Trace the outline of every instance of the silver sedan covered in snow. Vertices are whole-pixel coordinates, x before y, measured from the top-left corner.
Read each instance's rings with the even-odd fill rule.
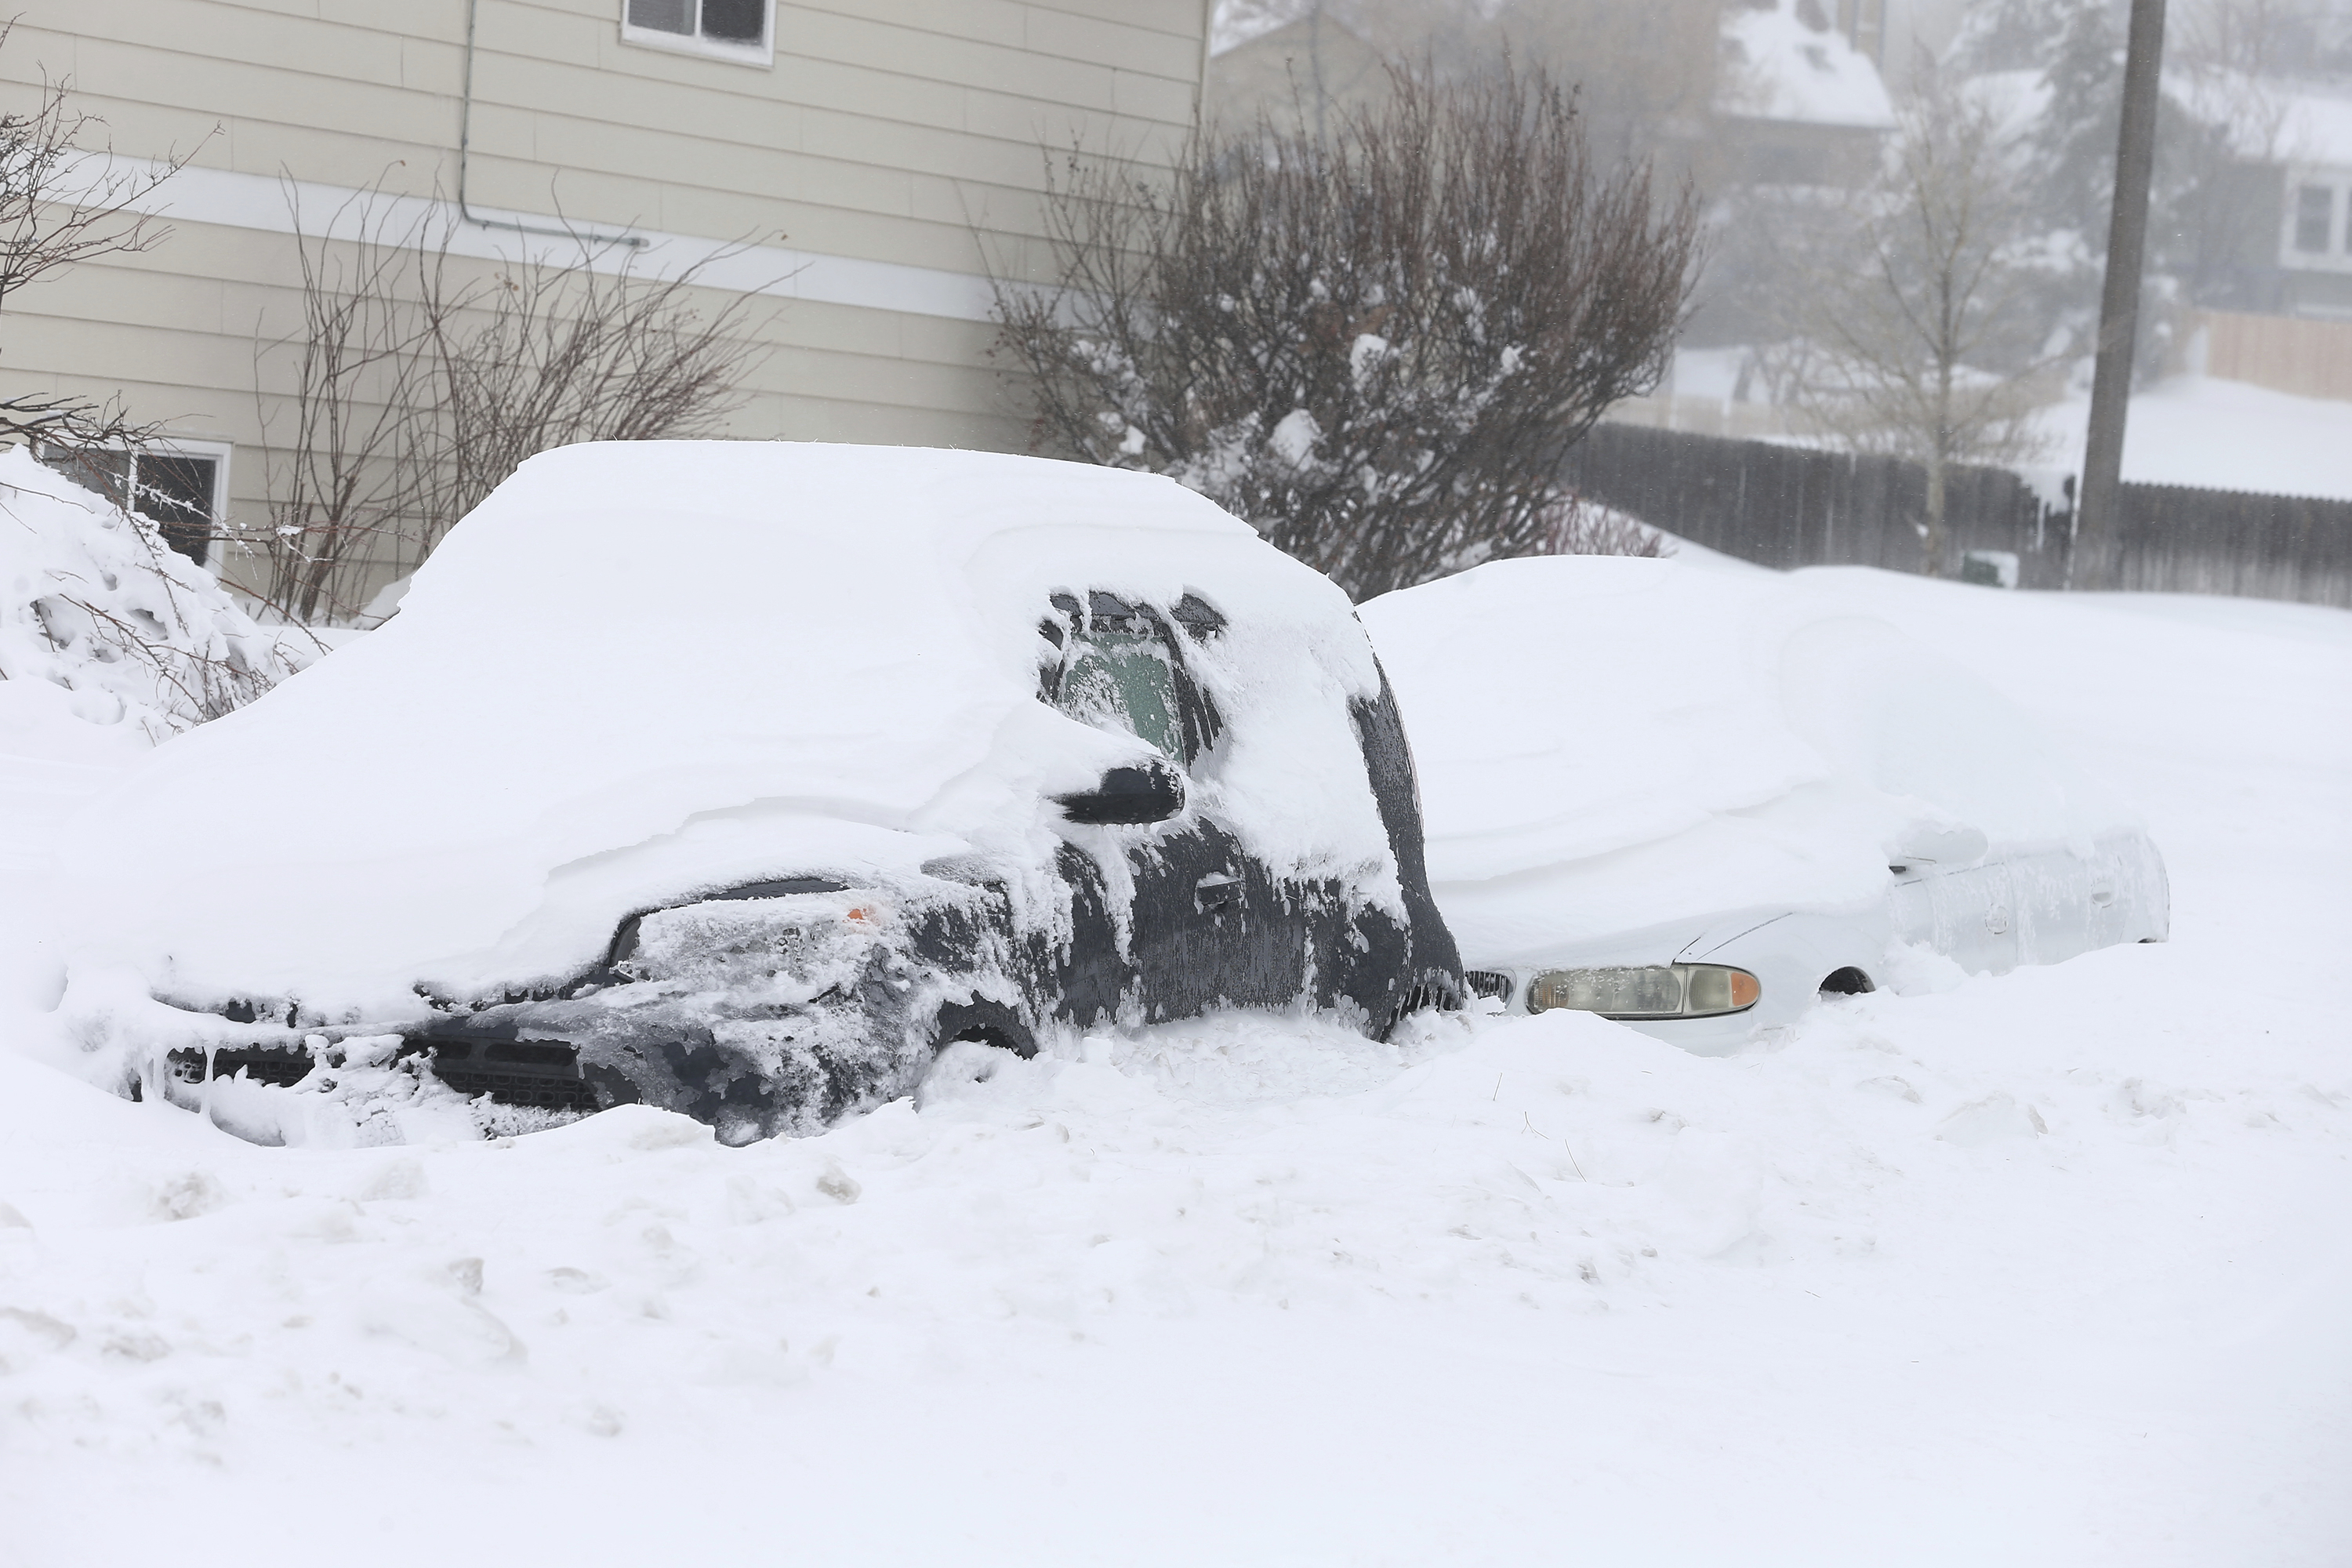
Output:
[[[1697,1051],[1723,1052],[1791,1024],[1824,994],[1921,988],[2168,935],[2168,891],[2162,858],[2136,820],[2023,714],[1970,673],[1879,617],[1853,614],[1833,574],[1780,574],[1710,562],[1561,557],[1497,563],[1366,604],[1360,612],[1395,685],[1423,773],[1433,889],[1460,943],[1472,986],[1516,1013],[1567,1008],[1600,1013]]]

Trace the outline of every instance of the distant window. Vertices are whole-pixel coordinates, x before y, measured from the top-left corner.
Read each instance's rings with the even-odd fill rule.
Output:
[[[67,450],[44,447],[39,459],[73,481],[154,522],[168,547],[200,565],[206,564],[224,507],[228,449],[180,447],[136,452]]]
[[[772,58],[770,23],[772,0],[625,0],[623,33],[626,40],[751,63],[767,64]]]
[[[2329,249],[2334,226],[2335,189],[2327,185],[2305,184],[2298,187],[2294,243],[2295,250],[2309,254],[2324,254]]]

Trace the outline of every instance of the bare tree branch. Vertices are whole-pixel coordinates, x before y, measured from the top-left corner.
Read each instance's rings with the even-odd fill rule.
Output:
[[[455,231],[438,207],[407,221],[381,189],[352,198],[316,236],[295,225],[304,289],[301,330],[262,352],[292,355],[294,386],[280,413],[292,423],[271,488],[268,534],[255,545],[269,563],[268,604],[298,625],[355,616],[386,554],[417,561],[528,456],[572,442],[689,437],[714,432],[743,400],[742,383],[765,351],[755,334],[758,290],[741,291],[711,312],[694,295],[710,268],[738,253],[727,248],[664,278],[640,275],[634,252],[607,271],[596,243],[582,235],[561,254],[536,247],[484,273],[449,250]]]
[[[171,153],[155,163],[119,163],[110,144],[85,148],[82,141],[103,121],[68,107],[71,82],[45,77],[32,109],[0,114],[0,310],[6,310],[18,291],[68,267],[104,256],[142,253],[163,241],[171,232],[135,205],[184,166],[192,153]],[[0,439],[36,441],[58,449],[121,448],[152,440],[157,426],[131,421],[119,401],[26,394],[0,401]],[[0,47],[5,47],[14,21],[0,25]]]
[[[2013,156],[1990,110],[1948,83],[1924,60],[1880,181],[1845,205],[1816,209],[1809,226],[1812,261],[1797,273],[1806,283],[1786,308],[1789,342],[1777,351],[1774,374],[1819,433],[1845,449],[1894,454],[1923,464],[1927,473],[1926,516],[1920,520],[1926,568],[1933,574],[1947,569],[1946,482],[1954,464],[2027,462],[2044,448],[2032,417],[2052,357],[2034,349],[2036,271],[2030,253],[2032,223]]]

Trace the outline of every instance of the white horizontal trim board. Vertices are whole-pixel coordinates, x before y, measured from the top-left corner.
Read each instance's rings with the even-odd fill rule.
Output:
[[[741,291],[824,303],[973,321],[989,321],[993,296],[990,281],[975,274],[764,246],[740,247],[699,237],[633,227],[579,224],[580,237],[621,233],[640,244],[590,246],[592,267],[665,279],[702,262],[698,283]],[[396,235],[422,226],[436,236],[446,226],[451,254],[484,259],[572,259],[575,242],[464,222],[454,202],[189,165],[129,205],[131,210],[184,221],[292,235],[298,230],[313,237],[357,239],[364,218]],[[84,164],[84,189],[96,193],[108,180],[157,166],[95,156]],[[563,220],[543,215],[475,206],[475,216],[499,225],[563,227]]]

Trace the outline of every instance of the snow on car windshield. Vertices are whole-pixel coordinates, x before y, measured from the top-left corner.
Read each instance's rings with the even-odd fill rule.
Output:
[[[1913,825],[1968,826],[2009,847],[2077,844],[2134,818],[1986,682],[1874,616],[1854,614],[1827,574],[1780,574],[1701,561],[1553,557],[1500,562],[1370,602],[1360,611],[1397,691],[1422,773],[1431,879],[1464,950],[1497,961],[1565,942],[1754,905],[1833,910],[1882,893],[1890,850]]]
[[[77,979],[105,972],[186,998],[299,994],[307,1009],[415,1007],[415,984],[455,996],[561,977],[600,953],[624,915],[723,885],[779,876],[885,874],[974,848],[1045,878],[1055,840],[1049,800],[1150,753],[1160,738],[1079,722],[1039,702],[1040,618],[1055,595],[1111,592],[1163,615],[1192,595],[1225,623],[1186,655],[1231,724],[1192,782],[1270,867],[1307,875],[1348,873],[1377,895],[1395,879],[1346,705],[1379,689],[1379,673],[1338,589],[1197,495],[1160,478],[997,454],[779,443],[677,443],[577,446],[532,458],[446,539],[392,621],[251,706],[157,750],[74,830],[79,902]],[[214,819],[191,831],[194,802]]]

